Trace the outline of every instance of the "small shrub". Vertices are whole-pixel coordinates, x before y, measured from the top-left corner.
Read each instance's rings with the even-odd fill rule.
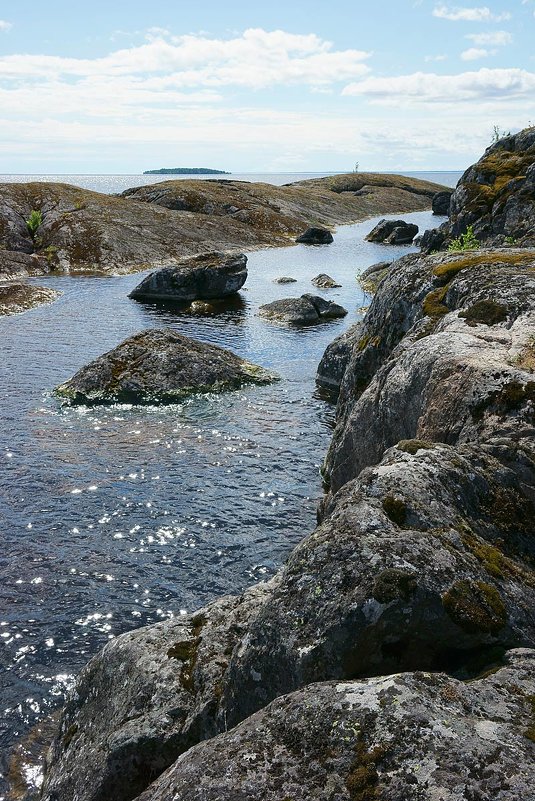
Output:
[[[41,211],[37,210],[32,210],[29,217],[26,221],[27,228],[33,239],[38,229],[42,223],[42,215]]]
[[[454,252],[478,249],[480,245],[479,240],[474,236],[473,226],[468,226],[466,232],[459,237],[452,240],[448,248],[448,252]]]

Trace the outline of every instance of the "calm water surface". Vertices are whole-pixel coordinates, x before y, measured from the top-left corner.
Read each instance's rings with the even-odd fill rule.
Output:
[[[95,191],[106,193],[119,193],[129,188],[156,183],[169,180],[199,180],[220,179],[270,183],[279,186],[287,183],[339,174],[340,173],[235,173],[218,176],[194,175],[104,175],[48,174],[0,175],[0,183],[28,182],[32,181],[47,182],[51,181],[71,184]],[[433,171],[431,172],[407,172],[402,174],[453,187],[462,175],[461,171]]]
[[[190,316],[174,308],[138,303],[126,297],[142,277],[52,277],[35,280],[63,291],[59,301],[19,316],[0,318],[0,336],[2,342],[0,428],[0,638],[0,752],[4,752],[40,718],[60,704],[77,671],[109,639],[132,628],[189,612],[219,595],[236,591],[274,574],[296,542],[314,527],[316,502],[321,492],[318,470],[329,440],[334,409],[315,393],[314,375],[325,346],[342,330],[359,319],[359,310],[367,301],[355,280],[355,274],[374,262],[410,251],[410,247],[386,247],[362,241],[375,221],[339,228],[331,246],[264,250],[249,254],[249,279],[235,306],[215,316]],[[221,345],[280,374],[281,382],[222,395],[197,397],[169,407],[60,408],[50,390],[90,360],[142,328],[168,326],[201,340]],[[281,328],[256,317],[258,305],[280,297],[295,296],[312,290],[343,304],[350,311],[346,319],[304,329]],[[340,290],[314,290],[309,279],[325,271],[344,285]],[[402,215],[426,229],[441,221],[427,213]],[[272,279],[285,274],[299,280],[293,285],[276,285]]]

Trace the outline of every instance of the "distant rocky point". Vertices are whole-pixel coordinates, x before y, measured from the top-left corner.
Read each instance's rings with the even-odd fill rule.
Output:
[[[161,168],[154,170],[148,170],[143,172],[144,175],[159,174],[165,175],[168,174],[181,174],[185,175],[196,174],[201,174],[205,175],[212,174],[224,174],[228,176],[229,172],[215,169],[205,168]]]

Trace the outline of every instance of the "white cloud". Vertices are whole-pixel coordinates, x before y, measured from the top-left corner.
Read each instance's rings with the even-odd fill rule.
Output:
[[[342,95],[363,95],[375,101],[389,103],[393,102],[400,103],[409,100],[415,102],[459,103],[463,101],[476,101],[485,102],[490,100],[504,102],[515,100],[519,98],[535,100],[535,73],[515,68],[505,69],[493,69],[483,68],[477,71],[466,72],[455,75],[442,75],[420,72],[403,76],[380,78],[371,77],[359,82],[351,83],[344,88]]]
[[[459,7],[449,7],[445,5],[439,5],[433,11],[433,16],[452,21],[489,22],[496,22],[510,19],[512,15],[508,12],[504,12],[497,14],[493,13],[488,7],[475,7],[471,8]]]
[[[482,48],[469,48],[461,53],[461,59],[465,61],[469,61],[476,60],[490,56],[492,52]]]
[[[494,32],[471,34],[467,34],[464,38],[471,40],[475,46],[504,46],[512,43],[514,37],[509,32],[500,30]]]
[[[87,78],[97,76],[108,77],[160,74],[173,75],[173,86],[185,88],[232,85],[258,89],[279,84],[303,84],[324,85],[364,75],[370,70],[363,62],[371,55],[363,51],[351,49],[340,51],[334,50],[332,44],[314,35],[300,35],[277,31],[268,32],[261,29],[248,29],[239,37],[225,40],[196,35],[166,38],[161,30],[149,32],[149,41],[139,46],[115,51],[105,57],[94,59],[79,59],[40,55],[13,55],[0,57],[0,76],[12,79],[32,78],[38,82],[48,79]]]
[[[3,20],[0,20],[0,31],[8,31],[13,27],[11,23],[7,21]]]

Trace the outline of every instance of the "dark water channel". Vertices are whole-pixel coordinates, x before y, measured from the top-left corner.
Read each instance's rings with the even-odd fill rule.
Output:
[[[318,471],[329,440],[334,409],[315,393],[314,375],[323,350],[334,337],[359,318],[359,310],[367,301],[354,278],[367,265],[410,250],[368,244],[362,240],[374,221],[340,228],[332,245],[258,251],[249,255],[249,277],[240,303],[216,316],[190,316],[175,309],[131,301],[126,296],[142,277],[53,277],[37,280],[64,292],[58,302],[15,317],[0,318],[2,353],[0,368],[0,752],[7,753],[10,745],[61,701],[77,670],[109,639],[129,629],[191,611],[222,593],[235,592],[274,573],[296,542],[314,527],[316,503],[321,491]],[[87,362],[142,328],[169,326],[198,339],[219,344],[282,375],[279,384],[221,395],[195,397],[182,404],[165,407],[60,408],[50,390]],[[341,289],[316,291],[343,304],[350,311],[346,319],[304,329],[282,328],[255,317],[258,306],[273,299],[315,290],[309,279],[325,271],[344,285]],[[438,223],[429,213],[402,215],[424,229]],[[276,285],[272,279],[283,274],[299,279],[294,285]]]

